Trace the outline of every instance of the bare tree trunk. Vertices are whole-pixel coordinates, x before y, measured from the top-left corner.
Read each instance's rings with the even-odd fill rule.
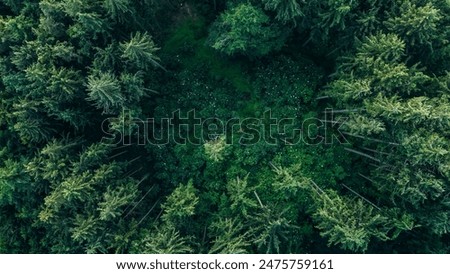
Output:
[[[389,142],[378,139],[362,136],[360,135],[352,134],[348,132],[342,132],[343,134],[354,137],[362,139],[376,142],[381,143],[389,144],[392,145],[396,145],[396,146],[400,145],[399,143]]]
[[[139,222],[137,225],[138,226],[142,223],[153,210],[156,206],[160,200],[157,200],[154,204],[146,214]]]
[[[253,191],[255,196],[256,196],[257,199],[262,209],[263,207],[264,209],[264,206],[261,201],[257,193],[255,192],[257,191]]]
[[[377,162],[381,162],[380,160],[372,156],[362,152],[352,149],[348,148],[344,148],[344,150],[351,152],[356,154],[367,158],[373,160]]]
[[[344,184],[342,184],[344,187],[362,199],[377,209],[381,211],[381,209],[373,203],[366,198],[361,195]]]
[[[338,113],[342,113],[357,112],[361,110],[364,110],[362,109],[346,109],[342,110],[337,110],[323,111],[323,113],[334,113],[332,114]]]

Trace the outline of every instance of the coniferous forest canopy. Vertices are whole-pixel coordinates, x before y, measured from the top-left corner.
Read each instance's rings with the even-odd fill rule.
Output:
[[[450,0],[0,0],[0,253],[450,253]],[[179,127],[167,129],[164,120],[178,114],[181,121],[206,120],[209,127]],[[161,143],[145,142],[141,121],[148,121]],[[273,130],[272,121],[291,121],[267,138],[260,138],[260,129]],[[221,132],[217,121],[244,121]],[[305,140],[290,138],[300,131]]]

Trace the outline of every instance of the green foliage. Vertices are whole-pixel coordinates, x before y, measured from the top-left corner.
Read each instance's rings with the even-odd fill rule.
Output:
[[[310,183],[310,179],[302,176],[300,173],[299,176],[294,177],[291,173],[294,169],[297,171],[301,169],[301,165],[297,164],[289,169],[286,168],[273,166],[274,171],[277,175],[276,179],[273,184],[274,190],[282,192],[287,196],[294,195],[299,191],[304,190],[309,188]]]
[[[321,79],[322,71],[308,61],[301,58],[301,57],[296,60],[284,57],[273,59],[269,66],[260,67],[256,76],[255,87],[260,92],[259,96],[265,100],[265,103],[271,111],[273,116],[287,118],[291,118],[300,116],[307,111],[310,106],[314,104],[313,100],[314,96],[314,89],[318,86]]]
[[[126,16],[129,15],[133,16],[132,15],[132,10],[130,6],[130,2],[127,0],[108,0],[104,1],[103,6],[107,11],[109,15],[113,18],[117,18],[117,20],[121,22],[122,21],[126,20]]]
[[[432,41],[437,35],[439,31],[438,28],[439,22],[442,18],[439,10],[434,7],[432,3],[428,3],[423,6],[418,6],[410,1],[405,1],[400,7],[400,17],[393,16],[385,23],[389,30],[399,34],[407,39],[409,43],[413,46],[416,44],[427,44],[432,45]]]
[[[344,129],[352,134],[367,136],[374,134],[378,134],[386,130],[385,126],[382,121],[357,114],[352,114],[347,122],[344,124],[343,129]]]
[[[140,69],[146,69],[149,64],[154,66],[161,67],[159,63],[159,58],[154,53],[159,50],[156,46],[151,37],[146,33],[142,33],[138,32],[132,36],[130,41],[119,44],[123,53],[121,57],[129,61],[134,64]]]
[[[162,206],[164,213],[162,219],[166,222],[170,224],[179,224],[188,217],[194,216],[195,208],[198,202],[198,198],[192,181],[190,181],[185,185],[181,185],[176,188],[167,198],[166,202]]]
[[[337,1],[331,0],[325,2],[326,9],[320,14],[320,21],[318,25],[326,30],[331,28],[336,27],[343,30],[346,26],[345,24],[346,18],[350,13],[352,9],[356,3],[353,3],[356,1],[348,0],[341,0]]]
[[[22,192],[26,189],[25,187],[29,182],[29,178],[23,171],[21,162],[14,162],[13,160],[7,159],[3,164],[3,165],[0,169],[0,205],[4,205],[13,204],[16,202],[14,196]]]
[[[216,139],[217,140],[212,140],[204,144],[205,153],[207,157],[211,160],[215,162],[219,162],[223,160],[224,160],[224,154],[226,150],[227,147],[226,140],[225,136],[221,136]]]
[[[263,56],[268,54],[269,52],[278,50],[282,47],[284,38],[279,27],[270,23],[270,19],[261,9],[248,4],[242,4],[223,13],[213,25],[210,33],[209,42],[213,48],[228,55],[232,55]]]
[[[450,177],[450,66],[450,8],[449,1],[429,0],[386,1],[324,0],[198,1],[58,0],[0,0],[0,198],[0,253],[150,253],[154,254],[207,253],[237,254],[252,253],[449,253],[450,213],[449,181]],[[224,131],[219,127],[205,134],[198,125],[193,130],[182,128],[180,134],[205,138],[198,144],[181,144],[183,138],[170,129],[167,144],[152,144],[145,137],[164,134],[163,119],[179,113],[183,116],[194,110],[197,118],[221,121],[256,121],[262,135],[251,145],[246,124],[230,126]],[[287,124],[272,125],[271,143],[267,138],[267,124],[274,119]]]
[[[257,247],[259,252],[269,254],[278,253],[282,252],[283,243],[286,243],[289,239],[289,235],[290,231],[295,228],[290,221],[283,216],[284,212],[277,212],[273,209],[268,207],[263,207],[261,212],[257,213],[253,218],[253,224],[254,228],[252,229],[253,239]]]
[[[238,177],[228,182],[227,186],[227,190],[230,197],[230,209],[238,214],[242,214],[244,216],[248,216],[248,212],[257,207],[256,201],[252,198],[250,198],[252,195],[251,188],[248,187],[248,174],[245,178],[241,179]]]
[[[121,93],[121,89],[119,83],[117,79],[113,74],[109,73],[100,73],[100,75],[96,76],[91,75],[88,79],[88,86],[89,94],[88,100],[93,101],[96,106],[101,109],[106,113],[110,112],[110,108],[118,108],[122,106],[124,99]]]
[[[272,10],[276,12],[276,19],[279,20],[284,23],[291,21],[295,22],[297,17],[303,15],[301,6],[300,5],[297,0],[261,0],[264,4],[265,9]]]
[[[377,33],[376,35],[366,37],[364,41],[358,49],[357,58],[365,59],[369,58],[374,57],[385,62],[396,62],[400,61],[405,54],[405,43],[398,35],[392,34]]]
[[[344,249],[348,249],[355,252],[365,252],[368,248],[369,241],[373,238],[385,241],[389,239],[388,235],[389,227],[387,218],[376,212],[374,208],[369,205],[364,204],[362,200],[353,201],[339,196],[335,193],[322,193],[321,202],[318,209],[313,216],[318,225],[316,226],[322,231],[321,235],[328,238],[328,243],[340,245]]]
[[[114,189],[108,187],[105,193],[103,202],[100,202],[98,210],[100,213],[100,220],[105,221],[111,220],[120,216],[123,214],[123,210],[120,208],[129,204],[133,201],[136,196],[137,189],[135,185],[131,182],[118,187]]]
[[[182,21],[173,31],[167,40],[165,46],[162,50],[173,56],[177,56],[177,60],[172,60],[172,62],[181,62],[182,66],[190,68],[194,71],[205,65],[210,70],[207,72],[203,72],[211,75],[217,83],[217,80],[230,82],[238,91],[245,93],[251,92],[250,80],[246,77],[244,69],[240,63],[232,62],[223,56],[205,43],[206,39],[204,36],[207,31],[207,27],[201,18],[197,18],[193,19],[189,18]],[[184,81],[191,82],[195,79],[186,79]],[[195,74],[196,80],[201,77]]]
[[[417,230],[420,226],[436,237],[441,237],[445,229],[442,222],[446,217],[446,210],[442,205],[447,187],[445,183],[448,179],[448,127],[447,116],[443,110],[448,108],[447,95],[439,91],[447,85],[442,86],[440,79],[434,76],[434,68],[421,67],[417,62],[428,62],[425,58],[417,56],[415,52],[431,52],[430,48],[439,47],[448,43],[438,31],[444,17],[431,0],[428,4],[412,1],[406,1],[394,6],[387,14],[385,33],[379,32],[363,39],[356,48],[356,52],[349,57],[342,59],[333,82],[329,86],[329,94],[336,99],[339,106],[345,108],[338,113],[350,113],[350,118],[343,126],[350,136],[358,138],[353,143],[364,151],[353,150],[354,153],[373,163],[380,161],[369,172],[359,173],[360,177],[367,181],[370,190],[359,188],[365,193],[390,209],[401,213],[406,219],[414,221],[396,221],[394,227],[396,237],[404,230]],[[361,232],[360,236],[368,236],[372,233]],[[365,249],[364,243],[361,239],[361,248]],[[439,218],[430,216],[431,211]]]
[[[213,244],[209,251],[210,254],[244,254],[248,253],[247,249],[250,245],[247,234],[242,232],[244,227],[238,221],[230,219],[221,219],[211,224],[210,229],[212,231],[211,235],[216,237],[212,242]]]
[[[177,230],[173,227],[169,225],[170,226],[166,226],[155,228],[153,232],[143,237],[143,239],[138,242],[134,243],[132,251],[133,253],[146,254],[183,254],[192,253],[193,249],[189,244],[189,239],[181,236]]]

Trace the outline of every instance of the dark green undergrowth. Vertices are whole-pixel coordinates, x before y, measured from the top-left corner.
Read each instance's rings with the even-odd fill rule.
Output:
[[[428,0],[387,1],[333,0],[290,1],[278,0],[155,1],[19,0],[0,0],[0,253],[147,253],[162,254],[203,253],[448,253],[450,226],[450,75],[449,70],[450,6],[448,1]],[[194,113],[199,122],[219,123],[216,128],[180,126],[175,118],[171,129],[164,128],[165,120],[178,115],[184,120]],[[152,140],[164,137],[167,132],[167,142]]]

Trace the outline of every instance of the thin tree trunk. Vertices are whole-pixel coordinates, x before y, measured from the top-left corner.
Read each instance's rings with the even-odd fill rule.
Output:
[[[354,153],[367,158],[373,160],[377,162],[381,162],[380,160],[372,156],[362,152],[349,148],[344,148],[344,150]]]
[[[161,199],[158,199],[146,214],[139,222],[137,225],[138,226],[142,223],[153,210],[156,206],[160,200]]]
[[[348,132],[342,132],[343,134],[358,138],[371,141],[393,145],[397,145],[396,146],[400,145],[400,144],[392,142],[389,142],[378,139],[367,137],[350,133]]]
[[[376,205],[370,201],[366,198],[361,195],[349,187],[344,184],[342,184],[344,187],[362,199],[377,209],[381,211],[381,209]]]
[[[373,180],[364,175],[360,173],[358,173],[358,175],[365,179],[374,184],[376,184]]]
[[[381,155],[385,155],[389,156],[392,155],[392,154],[384,152],[379,151],[364,147],[362,147],[362,149],[372,152],[377,153]]]
[[[128,152],[129,151],[124,151],[120,152],[116,154],[109,157],[107,158],[110,160],[114,158],[124,154]]]
[[[257,193],[255,192],[257,191],[253,191],[255,196],[256,196],[257,199],[262,209],[263,207],[264,209],[264,206],[261,201]]]
[[[335,110],[327,111],[323,111],[323,113],[334,113],[332,114],[338,113],[342,113],[357,112],[363,109],[345,109],[343,110]]]
[[[137,206],[142,202],[153,189],[154,187],[154,185],[152,185],[152,186],[140,200],[134,205],[132,209],[129,210],[129,211],[123,219],[125,219],[128,215],[132,213]],[[125,209],[124,212],[126,211]]]

